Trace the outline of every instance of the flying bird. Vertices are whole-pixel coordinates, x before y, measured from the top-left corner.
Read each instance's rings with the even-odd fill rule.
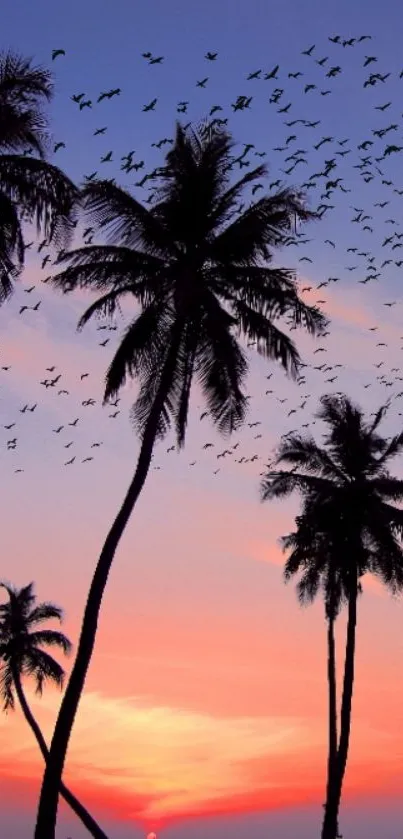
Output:
[[[158,100],[156,99],[158,98],[155,98],[152,100],[147,104],[143,106],[143,112],[148,112],[154,110]]]
[[[265,80],[278,79],[277,74],[279,70],[279,64],[277,64],[270,72],[265,74]]]

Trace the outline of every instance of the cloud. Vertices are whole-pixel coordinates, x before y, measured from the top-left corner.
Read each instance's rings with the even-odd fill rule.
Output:
[[[250,795],[254,761],[260,761],[268,766],[267,778],[257,778],[260,787],[275,799],[276,790],[288,787],[288,778],[277,780],[270,767],[285,760],[292,761],[320,746],[323,738],[317,727],[302,718],[282,716],[225,718],[205,713],[193,713],[180,708],[148,705],[136,698],[114,699],[95,692],[84,694],[69,755],[66,777],[73,788],[96,790],[99,799],[120,801],[120,808],[138,818],[159,818],[199,811],[213,801],[220,809],[227,798]],[[2,719],[2,759],[12,758],[10,775],[26,777],[28,767],[40,763],[30,731],[22,729],[16,743],[12,729]],[[49,694],[40,701],[30,698],[34,712],[42,718],[54,717],[58,701],[56,695]],[[138,802],[133,812],[133,794]]]

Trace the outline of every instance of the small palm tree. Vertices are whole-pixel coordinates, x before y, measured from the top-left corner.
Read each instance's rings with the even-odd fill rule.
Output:
[[[319,446],[312,437],[288,436],[280,445],[275,465],[283,463],[292,466],[290,470],[268,471],[261,483],[262,500],[284,497],[299,489],[303,498],[303,513],[296,521],[297,530],[283,539],[283,547],[292,549],[285,571],[287,580],[296,573],[303,573],[297,588],[301,601],[312,600],[321,587],[324,591],[328,624],[329,748],[327,793],[321,839],[334,839],[338,834],[338,821],[343,782],[348,757],[354,677],[357,598],[361,589],[360,580],[366,572],[376,574],[394,594],[403,588],[403,510],[394,503],[403,501],[403,481],[392,476],[388,469],[388,462],[403,451],[403,433],[386,440],[377,430],[388,407],[379,408],[372,422],[366,421],[361,410],[345,396],[323,396],[318,416],[328,427],[324,448]],[[340,735],[337,741],[334,621],[344,600],[348,606],[347,634],[340,722]]]
[[[74,221],[74,208],[78,199],[78,191],[72,183],[58,168],[46,161],[47,121],[41,105],[52,97],[52,86],[50,74],[42,68],[33,66],[31,61],[9,52],[0,54],[0,305],[13,291],[13,281],[19,274],[24,262],[23,223],[33,222],[49,242],[59,247],[67,245]]]
[[[130,487],[102,548],[87,601],[76,658],[55,727],[41,793],[35,839],[54,839],[59,783],[74,719],[94,646],[99,612],[114,554],[145,482],[156,442],[174,424],[178,446],[184,445],[192,380],[199,379],[207,404],[207,411],[220,433],[232,433],[244,420],[247,403],[243,388],[248,367],[238,336],[254,342],[260,355],[279,362],[294,377],[299,369],[299,355],[293,342],[276,324],[276,320],[288,315],[292,323],[318,335],[326,322],[318,308],[307,306],[299,297],[294,273],[271,265],[273,249],[285,242],[297,219],[311,218],[299,195],[286,189],[251,204],[243,214],[238,214],[238,203],[247,187],[266,173],[265,166],[260,166],[232,185],[230,179],[233,143],[228,133],[217,131],[208,125],[194,131],[177,126],[175,143],[167,155],[156,192],[156,201],[148,209],[111,181],[102,181],[85,186],[84,203],[94,225],[107,234],[108,244],[81,248],[65,256],[69,266],[52,280],[55,286],[65,292],[82,287],[104,292],[81,317],[80,327],[96,314],[113,314],[122,298],[134,300],[140,310],[129,325],[106,375],[105,401],[117,394],[128,377],[138,377],[141,387],[132,414],[141,442],[137,465]]]
[[[46,682],[51,682],[61,688],[64,680],[64,669],[44,648],[49,646],[58,648],[67,655],[71,650],[71,643],[62,632],[49,629],[38,629],[43,623],[53,619],[62,620],[62,610],[53,603],[45,602],[37,604],[32,583],[20,589],[1,583],[8,596],[8,601],[0,606],[0,695],[5,711],[15,709],[15,694],[18,699],[25,718],[35,737],[45,762],[48,757],[48,749],[40,728],[32,713],[26,698],[22,683],[24,677],[33,677],[36,685],[36,693],[41,695]],[[107,839],[106,835],[85,808],[62,782],[60,788],[61,794],[95,839]]]

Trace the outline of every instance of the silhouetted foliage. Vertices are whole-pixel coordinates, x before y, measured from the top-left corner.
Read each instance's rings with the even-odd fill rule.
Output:
[[[20,589],[8,584],[0,583],[8,595],[8,602],[0,604],[0,693],[4,710],[14,709],[16,693],[25,718],[35,737],[44,760],[48,759],[48,749],[40,728],[29,706],[23,689],[22,680],[26,677],[34,679],[37,694],[41,695],[46,682],[51,682],[62,688],[65,670],[61,666],[43,647],[55,647],[68,655],[71,650],[71,642],[62,632],[38,627],[49,620],[62,621],[62,609],[51,602],[36,603],[33,583]],[[106,835],[85,808],[61,781],[60,788],[61,794],[95,839],[107,839]]]
[[[59,247],[68,245],[74,219],[74,208],[78,199],[78,190],[60,170],[45,159],[47,146],[47,120],[41,105],[52,97],[52,80],[48,71],[32,65],[31,61],[9,52],[0,54],[0,305],[12,293],[13,282],[19,274],[24,263],[23,223],[33,222],[49,242]]]
[[[301,574],[297,589],[300,602],[310,602],[323,589],[329,630],[329,752],[327,797],[321,839],[335,839],[338,833],[338,815],[349,744],[354,673],[357,596],[361,589],[360,580],[365,573],[373,573],[395,594],[403,588],[403,554],[402,550],[403,510],[394,504],[403,501],[403,481],[392,476],[388,469],[389,462],[403,451],[403,433],[386,440],[377,431],[388,406],[380,407],[372,421],[366,421],[361,410],[345,396],[322,396],[318,418],[323,420],[328,428],[323,447],[319,446],[311,436],[289,435],[280,443],[275,465],[288,464],[289,470],[268,470],[261,483],[262,500],[286,497],[296,489],[302,494],[303,512],[296,520],[297,530],[281,539],[284,549],[291,550],[285,568],[286,581],[296,574]],[[333,625],[343,601],[348,603],[348,619],[342,701],[340,719],[340,736],[337,743],[335,665]]]

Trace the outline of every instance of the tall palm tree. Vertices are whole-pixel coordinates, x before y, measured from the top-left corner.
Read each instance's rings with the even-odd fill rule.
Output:
[[[231,433],[244,419],[247,403],[243,388],[248,367],[246,356],[237,337],[242,336],[256,343],[257,352],[280,363],[293,377],[298,373],[299,355],[293,342],[274,322],[287,314],[294,325],[305,327],[311,335],[321,333],[326,320],[316,307],[307,306],[299,297],[294,273],[271,265],[273,248],[281,245],[293,230],[296,217],[304,221],[311,216],[299,195],[286,189],[251,204],[241,216],[237,211],[239,201],[250,184],[264,176],[266,169],[261,165],[234,184],[230,181],[233,143],[229,134],[205,125],[194,131],[177,126],[175,141],[160,172],[156,201],[148,209],[109,180],[90,184],[84,190],[85,205],[93,223],[107,235],[107,244],[82,248],[65,256],[70,265],[54,279],[54,285],[65,292],[82,287],[104,292],[82,315],[80,327],[96,314],[112,314],[125,296],[134,301],[139,307],[106,373],[105,401],[116,395],[129,376],[138,377],[141,388],[131,413],[142,444],[135,472],[125,497],[103,545],[88,595],[77,654],[55,727],[41,793],[35,839],[54,839],[59,784],[74,719],[94,646],[101,603],[114,555],[145,481],[156,441],[174,424],[178,447],[184,444],[192,382],[197,377],[204,393],[209,415],[220,432]]]
[[[344,545],[338,538],[339,534],[338,522],[325,517],[327,509],[320,504],[310,504],[306,498],[304,514],[296,517],[296,530],[280,539],[284,551],[291,551],[284,566],[284,578],[287,583],[296,575],[301,574],[297,586],[297,593],[300,604],[305,605],[312,603],[321,590],[324,596],[327,631],[328,729],[328,752],[326,794],[326,801],[331,793],[337,758],[338,729],[337,718],[336,652],[335,637],[335,622],[344,603],[348,602],[348,581],[340,564],[340,558]],[[359,594],[363,589],[359,583]]]
[[[49,242],[53,242],[58,248],[67,246],[74,221],[74,209],[78,200],[78,191],[71,181],[56,167],[45,159],[48,142],[47,121],[42,105],[52,97],[52,83],[50,74],[44,68],[32,66],[32,61],[10,52],[0,54],[0,305],[12,293],[14,280],[19,274],[24,263],[24,249],[23,224],[33,222]]]
[[[67,655],[71,650],[71,642],[62,632],[51,629],[38,629],[43,623],[53,619],[62,620],[62,609],[51,602],[36,603],[33,583],[20,589],[4,583],[0,584],[7,591],[8,601],[0,606],[0,697],[3,702],[3,710],[14,710],[16,694],[25,718],[35,737],[45,762],[48,757],[48,750],[44,737],[27,701],[22,683],[23,677],[33,677],[36,684],[36,693],[41,695],[46,681],[52,682],[61,688],[64,680],[64,670],[59,663],[43,648],[51,646],[59,649]],[[95,839],[107,839],[106,835],[90,814],[67,787],[61,782],[60,793]]]
[[[354,678],[357,601],[362,575],[368,572],[376,574],[394,594],[403,588],[403,510],[394,503],[403,501],[403,481],[390,475],[388,462],[403,451],[403,432],[389,439],[379,435],[378,428],[387,409],[385,405],[377,411],[372,422],[366,421],[361,410],[346,396],[324,395],[317,416],[328,426],[323,448],[310,436],[294,435],[284,439],[279,448],[276,465],[283,463],[293,467],[288,470],[268,471],[261,483],[262,500],[284,497],[298,489],[303,499],[303,513],[297,520],[297,531],[284,539],[284,546],[295,549],[285,569],[288,577],[299,571],[304,573],[298,586],[300,597],[314,597],[320,586],[325,589],[326,610],[331,620],[328,669],[330,709],[329,738],[328,783],[321,839],[334,839],[338,834],[338,819],[344,776],[348,758]],[[348,610],[344,672],[340,719],[340,734],[338,742],[334,711],[336,705],[335,657],[333,621],[343,600],[347,600]]]

